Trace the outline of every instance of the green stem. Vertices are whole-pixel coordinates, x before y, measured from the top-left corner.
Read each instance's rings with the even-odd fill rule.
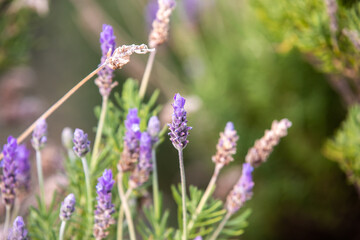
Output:
[[[36,150],[36,159],[37,169],[38,179],[39,183],[40,197],[42,204],[44,207],[46,206],[45,203],[44,184],[43,173],[42,169],[42,165],[41,154],[40,150]]]
[[[157,168],[156,155],[156,151],[154,147],[152,150],[152,155],[153,173],[153,190],[154,208],[154,215],[157,221],[160,219],[160,209],[159,194],[158,177]]]
[[[228,211],[224,218],[215,231],[212,235],[209,240],[216,240],[219,235],[223,229],[225,225],[231,216],[231,213],[229,212]]]
[[[6,207],[6,213],[4,227],[4,233],[3,235],[5,240],[7,235],[8,235],[8,232],[10,221],[11,207],[12,206],[7,204]]]
[[[66,221],[62,221],[59,234],[59,240],[63,240],[64,236],[65,229],[66,225]]]
[[[179,163],[181,180],[182,198],[182,215],[183,224],[182,222],[183,229],[182,240],[187,240],[187,216],[186,211],[186,183],[184,166],[183,159],[183,149],[181,148],[178,149],[179,159]]]
[[[101,113],[100,116],[97,129],[94,145],[91,160],[91,170],[92,172],[95,168],[97,164],[98,160],[98,155],[101,138],[104,124],[105,119],[107,110],[108,100],[108,96],[103,96],[102,101]]]
[[[134,231],[134,226],[131,214],[130,209],[128,205],[126,197],[122,184],[122,179],[123,175],[120,171],[118,174],[118,190],[124,210],[127,222],[128,222],[128,228],[130,236],[130,240],[136,240],[135,229]]]
[[[156,53],[156,49],[155,51],[151,52],[148,60],[147,63],[144,74],[142,79],[140,88],[139,93],[139,95],[141,99],[144,97],[147,87],[149,81],[150,75],[153,65]]]
[[[188,225],[188,230],[190,231],[194,225],[195,222],[198,216],[203,209],[204,206],[210,195],[211,194],[216,182],[217,178],[222,167],[222,165],[217,164],[216,163],[214,172],[210,181],[194,213],[192,216],[192,218]]]
[[[85,157],[81,157],[83,168],[85,176],[86,189],[87,197],[87,214],[88,226],[91,226],[92,224],[92,198],[91,187],[90,178],[90,174],[87,162]],[[91,229],[92,228],[88,227],[87,232],[87,236],[88,238],[91,234]],[[86,239],[88,239],[87,237]]]
[[[123,236],[122,237],[123,232],[122,231],[123,227],[123,223],[124,211],[123,205],[121,205],[119,211],[118,218],[117,235],[117,240],[122,240]],[[132,191],[132,188],[129,188],[126,193],[125,196],[128,201],[128,199]]]

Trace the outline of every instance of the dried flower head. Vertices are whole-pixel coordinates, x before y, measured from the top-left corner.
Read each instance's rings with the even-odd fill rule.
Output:
[[[141,54],[145,54],[154,51],[154,49],[149,49],[145,44],[137,45],[133,45],[124,45],[115,49],[115,50],[111,57],[108,58],[108,66],[113,69],[120,69],[130,61],[130,56],[134,53]]]
[[[248,152],[246,156],[245,161],[255,167],[259,166],[261,163],[265,162],[275,146],[279,143],[280,139],[281,138],[287,135],[287,129],[291,127],[292,123],[287,119],[283,119],[280,121],[273,121],[272,125],[271,130],[266,130],[264,136],[260,139],[256,141],[254,146]]]
[[[151,136],[152,144],[153,145],[155,145],[159,140],[159,134],[161,129],[160,124],[160,122],[157,116],[152,116],[149,120],[148,124],[147,129],[148,134]]]
[[[212,159],[213,162],[221,167],[230,163],[233,159],[232,154],[233,156],[236,152],[236,143],[239,138],[232,122],[228,122],[226,125],[224,132],[220,132],[220,137],[218,143],[216,147],[217,150],[216,155],[213,156]]]
[[[244,204],[247,200],[251,199],[252,195],[252,191],[254,184],[252,180],[252,175],[253,167],[248,163],[244,163],[243,166],[242,170],[242,174],[240,178],[232,190],[227,197],[227,200],[225,206],[228,212],[232,213],[233,214],[239,210]]]
[[[60,212],[59,216],[62,221],[66,221],[70,220],[71,216],[75,210],[76,199],[75,198],[74,193],[73,195],[72,193],[68,195],[61,204]]]
[[[115,223],[115,219],[111,216],[115,211],[114,206],[111,201],[112,194],[111,193],[112,188],[115,182],[113,179],[112,171],[106,168],[103,174],[98,180],[98,184],[96,185],[97,195],[98,193],[97,200],[97,204],[95,212],[95,223],[93,232],[96,239],[101,239],[105,238],[108,234],[107,229],[110,225]]]
[[[17,187],[20,188],[27,190],[29,189],[30,177],[30,161],[29,156],[30,158],[30,152],[26,147],[24,144],[23,145],[19,145],[16,152],[15,159],[17,165],[16,174]]]
[[[16,155],[17,149],[18,147],[16,138],[9,136],[7,140],[7,144],[4,145],[2,153],[3,153],[3,174],[1,177],[1,182],[0,186],[3,200],[6,205],[13,205],[15,197],[15,190],[17,185],[16,174],[17,170]]]
[[[137,165],[135,169],[132,173],[130,177],[129,184],[132,188],[136,188],[142,185],[148,180],[152,166],[151,162],[152,158],[152,151],[151,136],[146,132],[145,132],[141,134],[140,145],[139,163]]]
[[[137,110],[138,109],[134,108],[129,110],[129,112],[125,121],[125,126],[126,130],[124,140],[124,148],[118,166],[119,171],[125,172],[133,170],[134,166],[138,159],[139,155],[139,143],[141,135],[140,128],[140,119],[137,114]]]
[[[158,0],[158,5],[159,7],[156,15],[156,19],[153,21],[152,26],[153,28],[149,36],[149,45],[151,48],[155,48],[166,41],[168,37],[169,26],[170,18],[171,14],[174,9],[176,4],[174,0]]]
[[[88,136],[83,130],[79,129],[75,129],[74,135],[73,142],[74,143],[73,150],[78,157],[81,158],[85,156],[90,150],[90,141],[88,140]]]
[[[28,239],[27,234],[28,232],[25,227],[25,224],[22,217],[21,216],[17,216],[13,224],[13,226],[10,230],[8,235],[7,240],[26,240]]]
[[[103,23],[102,31],[100,34],[100,41],[102,53],[101,62],[101,64],[105,63],[106,60],[108,56],[109,51],[110,51],[110,55],[112,55],[114,51],[116,46],[115,37],[112,26],[104,24]],[[98,72],[98,78],[96,78],[95,83],[99,88],[100,94],[103,96],[109,96],[112,89],[113,88],[117,85],[117,82],[112,83],[113,73],[113,69],[106,65],[103,69]]]
[[[47,141],[47,124],[45,120],[46,119],[41,119],[39,120],[38,120],[37,124],[33,132],[31,142],[34,149],[38,151],[38,150],[42,149]]]
[[[178,92],[174,97],[174,102],[172,105],[174,109],[174,111],[172,115],[172,123],[168,125],[170,131],[169,135],[171,141],[176,149],[181,149],[185,148],[188,142],[187,137],[189,134],[189,130],[193,129],[192,128],[187,126],[187,119],[186,112],[184,108],[185,102],[186,101]]]

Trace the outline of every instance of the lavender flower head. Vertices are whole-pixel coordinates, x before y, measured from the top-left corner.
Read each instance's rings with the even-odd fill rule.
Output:
[[[38,151],[39,150],[43,148],[47,141],[47,124],[45,120],[46,119],[39,119],[37,123],[35,128],[33,132],[31,142],[34,149]]]
[[[6,205],[11,205],[14,203],[15,195],[15,191],[17,182],[16,177],[17,167],[16,158],[16,154],[18,146],[17,143],[17,139],[12,137],[13,136],[9,136],[7,140],[9,142],[8,143],[4,145],[2,153],[3,153],[3,174],[1,177],[1,182],[0,186],[3,200]]]
[[[254,184],[252,180],[252,175],[253,167],[248,163],[244,163],[243,166],[242,170],[242,174],[240,178],[232,190],[227,197],[227,200],[225,206],[228,212],[232,213],[233,214],[239,210],[244,204],[247,200],[251,199],[252,195],[252,191]]]
[[[16,165],[17,163],[16,176],[17,186],[20,188],[24,188],[25,190],[29,190],[30,174],[30,162],[29,155],[30,157],[30,152],[26,147],[24,144],[18,146],[15,157]]]
[[[27,234],[28,232],[25,227],[25,224],[22,217],[21,216],[17,216],[13,224],[13,226],[10,230],[8,235],[7,240],[26,240],[28,239]]]
[[[125,121],[125,126],[126,130],[124,140],[124,149],[121,158],[121,160],[118,165],[119,170],[124,172],[133,170],[134,166],[134,165],[137,161],[139,156],[139,141],[141,136],[140,125],[140,119],[137,114],[137,110],[138,109],[134,108],[129,110],[129,112]]]
[[[112,194],[111,193],[112,188],[115,182],[113,179],[112,171],[106,168],[103,174],[98,180],[98,184],[96,185],[97,195],[98,193],[97,200],[97,204],[95,212],[95,223],[93,232],[96,239],[101,239],[105,238],[108,234],[107,229],[110,225],[115,223],[115,219],[111,216],[115,211],[114,206],[111,201]]]
[[[228,122],[226,125],[224,132],[220,132],[220,138],[216,147],[217,149],[216,155],[213,156],[212,159],[213,162],[218,165],[222,168],[225,165],[229,164],[233,159],[232,154],[233,156],[236,152],[236,143],[239,138],[232,122]]]
[[[66,221],[70,220],[71,216],[75,210],[76,199],[75,198],[74,193],[73,195],[72,193],[68,195],[61,204],[60,212],[59,216],[62,221]]]
[[[112,26],[104,24],[103,23],[102,31],[100,34],[100,41],[102,53],[101,62],[101,64],[105,63],[109,50],[111,49],[110,55],[111,54],[112,55],[116,47],[115,37]],[[117,82],[112,83],[113,73],[113,69],[106,65],[103,69],[98,72],[98,77],[95,81],[96,84],[99,88],[100,94],[103,96],[109,96],[112,89],[113,88],[117,85]]]
[[[147,130],[148,133],[151,137],[152,145],[155,145],[159,140],[159,134],[161,129],[160,124],[160,122],[157,116],[152,116],[149,120]]]
[[[172,142],[175,148],[179,150],[185,148],[188,142],[187,137],[189,134],[189,130],[193,129],[192,128],[187,126],[187,121],[186,112],[184,108],[185,102],[186,101],[178,92],[174,97],[174,102],[172,105],[174,109],[174,111],[172,115],[172,123],[168,125],[170,132],[169,134],[171,142]]]
[[[148,180],[152,166],[151,162],[152,158],[152,150],[151,137],[147,132],[141,133],[140,146],[139,162],[136,168],[130,177],[129,185],[134,188],[138,187],[145,183]]]
[[[73,144],[74,142],[73,150],[78,157],[81,158],[85,156],[90,150],[90,142],[88,139],[88,135],[82,130],[77,128],[74,133]]]

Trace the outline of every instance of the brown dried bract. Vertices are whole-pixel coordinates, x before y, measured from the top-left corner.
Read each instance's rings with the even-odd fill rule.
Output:
[[[119,171],[124,172],[133,171],[138,160],[139,156],[140,155],[136,152],[131,152],[128,147],[126,143],[124,145],[124,149],[121,155],[121,158],[118,163],[117,167]]]

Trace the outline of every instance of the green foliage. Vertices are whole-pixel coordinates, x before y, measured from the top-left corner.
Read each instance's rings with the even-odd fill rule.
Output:
[[[325,145],[324,150],[324,154],[330,159],[336,161],[347,176],[350,182],[354,184],[356,187],[360,186],[360,123],[360,105],[353,105],[349,110],[348,115],[346,119],[342,124],[341,128],[337,131],[333,139],[328,140]]]

